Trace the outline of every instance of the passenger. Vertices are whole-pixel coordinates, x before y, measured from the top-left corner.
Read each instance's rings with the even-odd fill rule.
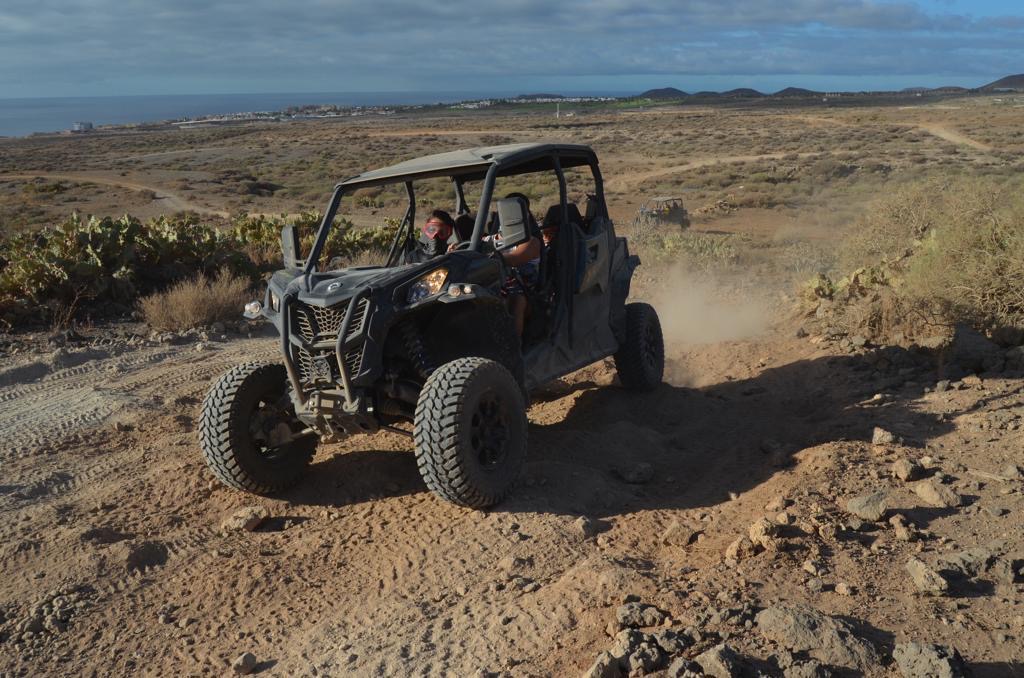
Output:
[[[406,263],[419,263],[428,260],[445,253],[448,249],[448,241],[454,232],[455,222],[447,212],[439,210],[433,210],[421,229],[421,236],[415,248],[406,256]]]

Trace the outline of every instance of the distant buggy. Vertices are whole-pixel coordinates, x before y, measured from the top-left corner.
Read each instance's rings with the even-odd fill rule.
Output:
[[[682,199],[677,197],[656,197],[642,203],[634,217],[632,225],[632,234],[641,237],[653,235],[662,225],[674,225],[684,230],[690,226],[689,215],[683,204]]]
[[[286,227],[282,234],[284,268],[273,274],[262,301],[247,304],[247,315],[269,319],[280,335],[280,362],[250,362],[231,369],[214,383],[203,403],[199,439],[207,462],[219,479],[231,487],[262,494],[278,492],[294,484],[309,465],[318,441],[333,441],[351,434],[388,430],[412,436],[419,470],[429,490],[456,504],[477,508],[493,505],[506,495],[523,466],[527,444],[526,406],[530,392],[549,381],[612,355],[623,387],[649,390],[661,382],[664,364],[663,336],[655,309],[645,303],[626,303],[633,271],[639,263],[609,219],[597,157],[588,146],[561,144],[514,144],[431,155],[360,174],[337,185],[309,252],[302,256],[296,227]],[[344,194],[392,184],[401,185],[409,201],[384,264],[324,271],[325,245]],[[520,339],[500,292],[510,273],[500,253],[530,240],[532,216],[519,198],[496,199],[495,186],[500,179],[542,172],[558,186],[559,200],[544,212],[543,230],[558,233],[540,255],[537,279],[528,289],[530,312]],[[472,215],[466,190],[480,194],[471,233],[453,234],[449,251],[417,263],[407,263],[418,239],[416,187],[422,180],[451,180],[455,215]],[[583,214],[568,198],[567,175],[586,177],[592,188]]]

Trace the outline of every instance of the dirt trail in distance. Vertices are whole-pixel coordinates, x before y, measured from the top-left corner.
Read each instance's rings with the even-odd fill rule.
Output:
[[[155,195],[155,199],[163,202],[168,214],[185,211],[191,211],[199,213],[226,217],[230,216],[227,212],[206,207],[193,202],[184,197],[165,188],[153,185],[149,185],[125,179],[89,173],[63,173],[33,172],[35,173],[0,174],[0,181],[7,180],[28,180],[39,178],[61,181],[69,181],[98,184],[124,188],[136,191],[152,191]]]
[[[971,138],[959,132],[944,125],[936,123],[923,123],[915,127],[944,140],[957,145],[965,145],[976,150],[985,151],[991,151],[994,149],[990,145]]]

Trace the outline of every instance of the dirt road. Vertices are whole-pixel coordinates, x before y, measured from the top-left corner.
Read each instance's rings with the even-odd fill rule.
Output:
[[[229,216],[227,212],[212,209],[193,202],[182,196],[162,187],[144,184],[117,177],[88,173],[32,173],[30,174],[0,174],[0,181],[7,180],[28,180],[39,178],[61,181],[83,182],[125,188],[135,191],[150,191],[155,195],[154,199],[162,202],[161,208],[164,213],[171,214],[184,211],[191,211],[203,214],[215,215],[225,217]]]
[[[886,653],[905,638],[954,644],[982,677],[1021,675],[1024,600],[1019,579],[978,572],[978,590],[939,598],[918,595],[903,566],[910,556],[926,559],[972,547],[989,549],[993,564],[1020,554],[1024,506],[1020,480],[979,480],[970,469],[997,475],[1021,450],[1022,382],[998,375],[935,393],[936,368],[900,352],[880,362],[875,352],[794,338],[789,330],[747,341],[672,346],[669,383],[650,394],[632,395],[613,385],[614,369],[607,363],[588,368],[536,395],[530,411],[530,452],[525,475],[513,497],[491,512],[465,511],[427,494],[403,436],[358,437],[319,450],[307,481],[281,498],[251,497],[217,485],[200,460],[195,430],[199,401],[212,378],[237,361],[274,356],[274,340],[263,338],[174,346],[135,341],[14,356],[0,371],[0,544],[0,669],[13,675],[221,675],[239,653],[253,651],[263,675],[576,675],[614,642],[604,632],[625,595],[634,596],[669,613],[672,627],[698,637],[685,654],[691,657],[723,640],[769,672],[782,647],[742,623],[741,607],[800,602],[856,622],[858,633]],[[967,508],[934,509],[889,474],[893,459],[926,457],[968,502]],[[922,529],[920,540],[901,542],[886,522],[859,523],[844,510],[848,497],[881,487],[889,493],[889,506]],[[725,550],[757,517],[788,512],[775,548],[730,565]],[[224,517],[245,506],[264,506],[271,518],[254,532],[219,530]],[[871,448],[873,426],[894,430],[903,442]],[[895,675],[880,659],[867,675]],[[853,587],[850,596],[834,592],[839,582]],[[819,563],[819,575],[808,574],[805,560]],[[584,515],[599,535],[580,527]]]

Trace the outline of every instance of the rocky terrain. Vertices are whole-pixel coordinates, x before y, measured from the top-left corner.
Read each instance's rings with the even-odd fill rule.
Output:
[[[265,675],[418,675],[1005,676],[1024,675],[1024,503],[1022,374],[1018,356],[972,336],[939,356],[795,330],[786,322],[754,340],[670,346],[672,382],[649,394],[632,395],[617,387],[610,363],[589,367],[537,393],[530,410],[530,458],[515,495],[492,512],[474,512],[447,505],[424,490],[405,438],[387,433],[320,448],[307,481],[279,499],[248,496],[217,485],[201,460],[195,433],[198,404],[212,378],[237,361],[274,355],[275,342],[256,327],[215,327],[204,333],[150,335],[129,324],[68,335],[7,338],[0,378],[0,437],[4,470],[0,498],[0,673],[13,676],[261,673]]]

